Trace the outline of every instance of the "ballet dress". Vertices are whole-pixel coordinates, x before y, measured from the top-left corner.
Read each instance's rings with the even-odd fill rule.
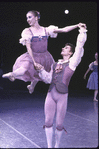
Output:
[[[50,27],[48,28],[44,28],[45,34],[45,36],[34,36],[30,28],[28,28],[24,29],[22,33],[22,37],[20,41],[21,44],[26,45],[26,41],[30,43],[31,45],[31,47],[33,55],[35,62],[40,64],[44,66],[45,70],[49,72],[52,64],[55,62],[52,56],[47,49],[48,39],[49,35],[48,37],[48,29],[49,29],[49,33],[51,34],[52,38],[56,38],[57,35],[53,33],[52,32],[53,28]],[[22,80],[26,82],[30,81],[33,82],[34,80],[41,81],[43,80],[39,77],[37,70],[34,67],[34,65],[31,57],[28,52],[27,52],[23,54],[17,58],[13,66],[13,73],[16,70],[21,67],[25,68],[26,72],[25,70],[25,73],[21,76],[14,77],[17,79]]]
[[[98,65],[94,65],[94,62],[92,62],[89,66],[90,70],[94,71],[90,74],[87,84],[87,88],[89,88],[91,90],[98,90]]]

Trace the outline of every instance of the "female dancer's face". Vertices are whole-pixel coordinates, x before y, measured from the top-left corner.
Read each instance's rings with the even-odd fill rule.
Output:
[[[37,16],[36,18],[32,13],[28,12],[26,16],[28,24],[31,26],[34,26],[37,20]]]
[[[95,56],[96,61],[98,58],[98,53],[96,51]]]

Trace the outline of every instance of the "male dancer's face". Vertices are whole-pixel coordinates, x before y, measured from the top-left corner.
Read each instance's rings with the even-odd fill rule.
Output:
[[[36,18],[32,13],[28,12],[26,16],[28,24],[31,26],[35,26],[34,25],[37,20],[37,16]]]
[[[68,45],[67,45],[63,48],[62,49],[61,55],[63,56],[67,56],[71,54],[71,47]]]

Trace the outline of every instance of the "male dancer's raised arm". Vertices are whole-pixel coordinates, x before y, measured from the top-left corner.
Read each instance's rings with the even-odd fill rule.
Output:
[[[79,32],[77,39],[75,50],[74,54],[73,55],[70,59],[69,62],[70,60],[69,65],[69,67],[73,70],[75,71],[76,67],[78,66],[81,61],[82,56],[83,58],[84,52],[84,48],[83,47],[87,39],[87,34],[86,33],[87,31],[85,27],[83,26],[84,27],[80,27]]]

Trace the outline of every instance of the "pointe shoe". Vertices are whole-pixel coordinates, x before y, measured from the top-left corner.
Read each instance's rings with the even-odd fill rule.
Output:
[[[11,81],[13,81],[11,82],[15,81],[15,77],[13,76],[12,72],[10,72],[8,73],[4,74],[3,73],[2,78],[7,78]]]
[[[98,100],[97,99],[93,99],[93,101],[97,101],[98,103]]]
[[[28,89],[30,94],[32,94],[34,91],[34,87],[32,85],[28,85],[27,88]]]

